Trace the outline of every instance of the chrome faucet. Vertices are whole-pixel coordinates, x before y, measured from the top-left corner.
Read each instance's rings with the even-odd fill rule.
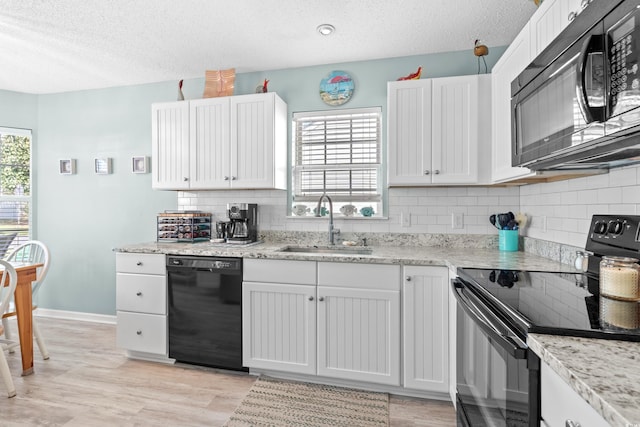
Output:
[[[334,235],[341,233],[339,229],[334,229],[333,216],[333,206],[331,198],[325,193],[323,193],[320,198],[317,204],[315,216],[320,218],[321,214],[321,205],[324,198],[328,199],[329,205],[329,245],[335,245],[334,239]]]

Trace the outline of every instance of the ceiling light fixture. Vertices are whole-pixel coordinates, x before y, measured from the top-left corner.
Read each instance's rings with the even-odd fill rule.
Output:
[[[333,25],[329,24],[322,24],[317,27],[317,31],[323,36],[327,36],[331,34],[335,31],[335,27]]]

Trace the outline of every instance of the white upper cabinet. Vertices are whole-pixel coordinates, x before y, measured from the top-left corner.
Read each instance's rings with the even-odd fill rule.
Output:
[[[152,187],[160,189],[188,189],[190,185],[189,180],[190,154],[189,109],[189,103],[184,101],[152,105]]]
[[[153,175],[153,189],[188,189],[197,190],[220,189],[286,188],[287,106],[275,93],[269,93],[156,104],[152,105]]]
[[[511,82],[529,65],[531,58],[531,39],[528,23],[514,40],[492,70],[492,178],[492,182],[501,182],[534,174],[530,169],[512,166],[511,91]]]
[[[533,16],[530,21],[533,45],[532,59],[541,53],[569,24],[582,9],[581,5],[586,0],[545,0]]]
[[[480,165],[489,163],[489,159],[483,162],[482,158],[488,150],[490,135],[490,78],[486,75],[465,76],[393,82],[388,82],[388,185],[393,186],[412,186],[458,184],[476,184],[489,180],[480,169]],[[480,148],[486,143],[486,149]]]
[[[192,154],[190,158],[189,180],[191,189],[228,188],[231,174],[229,158],[231,149],[230,128],[230,97],[213,98],[190,101],[190,129]]]

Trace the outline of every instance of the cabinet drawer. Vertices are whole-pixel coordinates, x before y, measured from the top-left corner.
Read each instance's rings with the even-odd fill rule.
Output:
[[[116,253],[116,271],[124,273],[156,274],[161,275],[166,275],[165,255],[159,254],[148,254],[126,253]]]
[[[120,311],[128,311],[166,315],[166,280],[164,276],[135,274],[117,273],[116,278],[116,309]]]
[[[400,265],[362,264],[331,262],[318,262],[318,285],[341,287],[389,290],[400,290]]]
[[[117,346],[129,350],[163,355],[167,356],[167,325],[166,316],[124,312],[117,311]]]
[[[316,261],[271,260],[259,259],[245,259],[243,269],[243,281],[276,283],[287,284],[316,285]]]

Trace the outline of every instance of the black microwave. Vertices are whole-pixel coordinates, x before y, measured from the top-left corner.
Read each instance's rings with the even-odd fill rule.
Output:
[[[615,167],[640,162],[640,0],[611,1],[593,0],[578,16],[511,84],[512,164],[538,170],[587,169]]]

